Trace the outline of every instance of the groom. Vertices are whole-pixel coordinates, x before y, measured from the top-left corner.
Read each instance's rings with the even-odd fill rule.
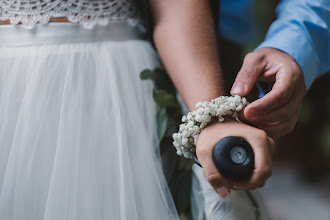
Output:
[[[266,95],[250,104],[240,116],[241,120],[264,130],[272,137],[276,138],[291,132],[297,120],[299,111],[303,98],[313,81],[319,76],[330,70],[330,5],[328,0],[282,0],[277,7],[277,18],[272,24],[268,30],[265,40],[252,52],[246,55],[242,66],[231,89],[231,94],[234,95],[246,96],[250,92],[257,81],[266,83],[269,87],[269,91]],[[251,31],[244,32],[251,23],[252,0],[237,0],[235,3],[229,0],[221,0],[219,25],[223,37],[238,42],[251,36]]]

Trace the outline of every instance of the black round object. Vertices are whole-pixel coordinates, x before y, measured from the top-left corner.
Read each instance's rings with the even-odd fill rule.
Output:
[[[252,148],[249,143],[242,138],[230,136],[222,139],[217,143],[213,151],[213,158],[215,165],[221,174],[226,177],[232,179],[242,180],[247,179],[251,176],[254,168],[254,154]],[[196,154],[194,152],[193,159],[196,164],[202,167],[198,159]]]
[[[197,157],[196,153],[193,153],[193,159],[196,164],[201,167],[202,167]]]
[[[213,158],[215,165],[221,174],[226,177],[232,179],[237,179],[241,180],[244,179],[248,179],[252,174],[254,167],[254,156],[253,151],[249,143],[242,138],[229,136],[231,137],[226,137],[220,140],[216,145],[213,151]]]

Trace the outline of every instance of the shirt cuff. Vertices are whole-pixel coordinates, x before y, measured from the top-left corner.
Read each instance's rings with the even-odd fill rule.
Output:
[[[262,48],[273,48],[281,51],[291,56],[297,63],[300,67],[303,73],[304,79],[307,89],[309,89],[314,80],[317,76],[318,70],[318,58],[312,45],[307,38],[305,33],[301,30],[294,28],[294,25],[290,26],[281,24],[281,22],[274,22],[271,26],[267,34],[265,41],[260,44],[255,50],[255,51]]]

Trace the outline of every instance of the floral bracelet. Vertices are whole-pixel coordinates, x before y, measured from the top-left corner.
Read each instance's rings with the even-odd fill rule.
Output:
[[[197,111],[189,112],[187,116],[182,117],[182,123],[179,127],[179,132],[173,134],[173,144],[177,151],[178,155],[183,156],[187,158],[192,158],[193,153],[196,151],[196,143],[197,137],[203,128],[211,121],[212,117],[217,117],[219,122],[223,121],[225,116],[229,116],[239,121],[236,113],[243,109],[248,103],[246,98],[242,97],[235,95],[237,96],[221,96],[209,102],[206,101],[197,103],[196,105]]]

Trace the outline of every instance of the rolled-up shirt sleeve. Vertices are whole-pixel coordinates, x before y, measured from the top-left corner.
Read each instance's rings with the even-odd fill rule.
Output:
[[[276,10],[278,19],[273,22],[268,31],[265,39],[256,49],[256,50],[267,47],[277,49],[286,53],[293,57],[300,67],[303,73],[306,86],[308,90],[310,86],[316,78],[330,70],[330,0],[282,0]]]

